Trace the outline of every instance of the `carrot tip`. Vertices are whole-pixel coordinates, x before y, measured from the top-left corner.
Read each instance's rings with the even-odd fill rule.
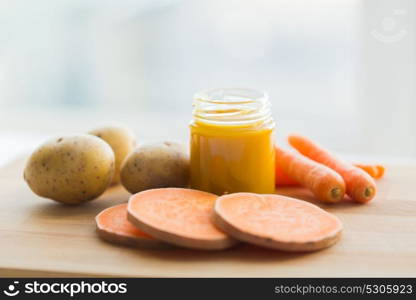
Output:
[[[335,199],[341,198],[340,197],[342,193],[341,194],[341,189],[339,188],[333,188],[331,191],[331,197]]]
[[[372,196],[374,192],[374,188],[370,187],[367,187],[364,192],[364,196],[367,198]]]

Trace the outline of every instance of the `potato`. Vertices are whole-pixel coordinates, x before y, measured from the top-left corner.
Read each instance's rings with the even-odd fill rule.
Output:
[[[27,162],[24,172],[24,178],[33,192],[40,196],[52,199],[56,201],[68,204],[79,204],[96,198],[102,194],[111,182],[114,172],[114,154],[110,146],[102,140],[92,135],[83,134],[83,135],[68,136],[51,139],[36,149]]]
[[[120,181],[120,173],[121,165],[128,154],[133,151],[136,145],[136,139],[134,133],[128,128],[121,125],[113,125],[111,126],[101,127],[91,131],[88,133],[98,137],[102,139],[108,143],[114,151],[115,157],[115,171],[113,179],[112,184],[118,184]]]
[[[124,162],[121,169],[121,183],[130,193],[136,193],[147,189],[167,187],[187,187],[189,183],[189,157],[184,147],[180,144],[172,142],[163,142],[161,143],[144,145],[138,148],[129,155]]]

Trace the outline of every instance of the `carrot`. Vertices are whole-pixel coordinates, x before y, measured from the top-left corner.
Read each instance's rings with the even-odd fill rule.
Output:
[[[293,251],[313,251],[328,247],[334,244],[339,240],[342,229],[342,224],[338,218],[315,205],[305,201],[279,195],[266,195],[247,193],[236,193],[219,197],[215,204],[212,220],[216,226],[236,239],[260,246],[278,250]]]
[[[213,194],[196,190],[179,188],[159,188],[144,191],[131,196],[128,205],[128,219],[136,226],[143,231],[163,241],[184,247],[196,249],[217,250],[228,248],[234,245],[236,241],[217,229],[210,221],[214,203],[218,196]]]
[[[340,174],[343,178],[345,182],[347,190],[347,194],[355,201],[362,203],[367,202],[374,198],[376,191],[376,185],[374,179],[367,173],[361,169],[336,157],[328,151],[308,138],[298,135],[293,134],[289,136],[289,143],[302,154],[309,158],[325,165],[331,168]]]
[[[281,167],[278,165],[280,164],[278,160],[279,159],[276,154],[275,176],[276,186],[279,187],[291,186],[293,187],[301,185],[283,171]],[[367,172],[367,173],[375,179],[379,179],[383,177],[385,172],[385,167],[382,165],[360,164],[354,164],[355,166],[360,168]]]
[[[166,247],[168,245],[155,239],[147,234],[134,227],[127,219],[127,204],[120,204],[106,209],[99,213],[96,217],[97,232],[100,237],[105,240],[117,244],[139,247]]]
[[[382,178],[384,176],[386,168],[382,165],[376,165],[376,166],[378,170],[378,175],[377,179]]]
[[[274,152],[276,153],[275,156],[276,156],[275,163],[275,185],[278,186],[299,186],[299,183],[292,178],[284,172],[280,166],[280,163],[277,151]]]
[[[372,165],[360,165],[356,166],[368,173],[371,177],[376,178],[377,178],[378,174],[378,170],[376,166]]]
[[[361,164],[356,164],[354,165],[362,169],[368,173],[371,176],[376,179],[379,179],[383,177],[384,176],[385,168],[384,166],[380,165]]]
[[[345,185],[344,181],[340,175],[331,169],[310,159],[296,153],[290,152],[275,146],[278,158],[277,165],[287,174],[297,182],[311,190],[316,197],[320,200],[327,203],[334,203],[343,199],[345,192]]]

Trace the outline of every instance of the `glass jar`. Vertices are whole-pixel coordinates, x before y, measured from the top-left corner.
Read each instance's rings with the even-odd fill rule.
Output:
[[[191,187],[220,195],[228,193],[241,192],[266,193],[274,193],[275,187],[274,121],[271,115],[270,104],[266,93],[252,89],[230,88],[219,88],[199,92],[194,96],[193,109],[193,119],[190,124],[191,136]]]

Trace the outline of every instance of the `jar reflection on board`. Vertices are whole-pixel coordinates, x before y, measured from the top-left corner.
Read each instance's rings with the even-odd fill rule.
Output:
[[[270,104],[267,94],[263,92],[251,89],[233,88],[219,88],[199,92],[194,96],[193,109],[193,118],[190,124],[191,138],[191,187],[220,195],[235,192],[274,193],[275,185],[274,121],[271,115]]]

